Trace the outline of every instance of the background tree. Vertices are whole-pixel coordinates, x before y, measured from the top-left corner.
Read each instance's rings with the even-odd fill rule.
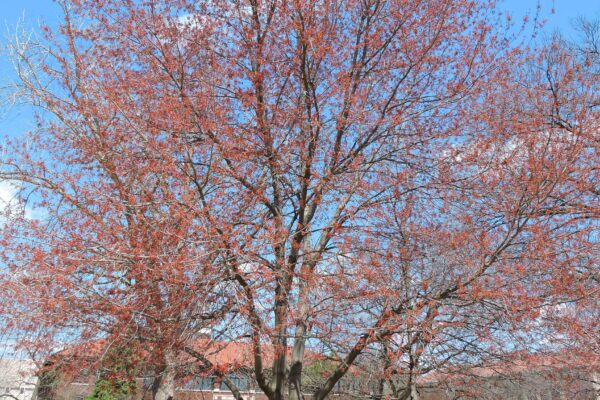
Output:
[[[94,385],[94,392],[89,396],[85,400],[108,400],[127,399],[134,395],[136,390],[135,384],[136,372],[133,361],[133,354],[131,349],[110,349],[110,355],[104,359],[104,365],[101,369],[99,376]]]
[[[587,366],[597,368],[595,345],[569,345],[570,329],[576,336],[586,332],[595,337],[594,323],[584,328],[593,318],[588,312],[597,306],[597,282],[594,277],[599,266],[588,256],[598,251],[597,228],[598,209],[595,159],[597,155],[596,114],[590,107],[596,96],[595,85],[573,52],[562,42],[553,41],[521,67],[499,71],[496,89],[486,96],[472,119],[475,129],[490,132],[490,137],[468,134],[469,140],[455,144],[439,161],[452,163],[449,173],[456,174],[451,187],[427,198],[436,199],[417,214],[411,206],[408,214],[422,224],[427,214],[436,216],[425,237],[405,227],[418,224],[387,219],[383,225],[388,232],[374,247],[386,240],[394,240],[397,262],[406,265],[396,275],[407,277],[393,282],[406,288],[401,303],[410,304],[417,299],[428,308],[416,318],[407,318],[400,330],[380,340],[392,353],[386,354],[387,368],[395,372],[401,368],[407,380],[434,370],[450,376],[460,369],[524,361],[517,351],[554,357],[558,368]],[[488,259],[493,254],[488,266],[468,266]],[[428,325],[417,318],[426,319],[427,315],[434,316]],[[460,236],[458,227],[464,223],[466,228]],[[531,368],[536,369],[535,357],[531,357]],[[446,222],[452,227],[450,231],[442,229]],[[390,258],[390,249],[380,256]],[[461,127],[468,133],[470,122]],[[444,212],[434,213],[439,206]],[[440,229],[443,236],[435,237]]]

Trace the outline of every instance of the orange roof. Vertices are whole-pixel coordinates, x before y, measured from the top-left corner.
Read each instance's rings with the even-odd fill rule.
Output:
[[[214,367],[228,370],[245,367],[254,368],[254,356],[252,343],[245,341],[234,342],[202,338],[196,340],[191,347],[210,361]],[[54,362],[59,360],[62,365],[67,365],[76,360],[87,360],[92,364],[98,361],[103,355],[108,353],[113,343],[103,339],[99,339],[67,348],[57,353],[52,357]],[[263,359],[263,363],[268,369],[274,358],[274,346],[270,344],[262,344],[261,348]],[[181,349],[178,358],[181,363],[189,364],[194,362],[194,358]],[[323,358],[317,353],[305,350],[305,359],[309,362]],[[141,354],[142,358],[148,360],[151,355],[150,350],[142,348]],[[286,356],[290,357],[292,348],[288,347]]]
[[[228,369],[244,367],[254,367],[254,357],[253,346],[251,342],[244,341],[232,342],[207,339],[199,339],[194,343],[193,348],[204,356],[216,367],[224,368]],[[263,360],[263,364],[268,367],[273,362],[275,353],[273,344],[262,344],[261,348]],[[314,361],[322,358],[322,356],[314,352],[307,350],[305,356],[305,361]],[[287,347],[287,357],[290,358],[292,347]]]
[[[575,358],[571,357],[567,357],[563,354],[556,354],[534,355],[531,354],[527,355],[514,355],[514,358],[496,362],[485,366],[461,367],[451,368],[443,372],[434,371],[419,377],[417,381],[423,384],[428,384],[446,381],[451,381],[457,379],[461,376],[466,377],[486,378],[505,375],[517,374],[527,372],[547,372],[551,370],[565,370],[577,368],[582,369],[600,370],[600,365],[586,364]]]

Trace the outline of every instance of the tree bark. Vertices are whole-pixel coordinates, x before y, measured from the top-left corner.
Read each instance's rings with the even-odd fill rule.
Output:
[[[274,351],[272,386],[272,400],[284,400],[284,396],[286,369],[287,334],[286,319],[287,313],[288,311],[286,293],[279,289],[277,295],[275,314],[275,322],[276,330],[275,337],[273,341],[273,351]]]
[[[156,377],[152,388],[153,400],[171,400],[174,398],[175,390],[175,370],[173,367],[174,357],[170,352],[165,355],[165,363],[161,373]]]
[[[291,356],[291,363],[288,381],[288,392],[289,400],[301,400],[304,398],[302,394],[302,377],[305,349],[306,336],[309,330],[308,326],[307,317],[309,306],[308,307],[309,289],[306,280],[307,275],[312,273],[312,264],[309,263],[302,266],[299,299],[300,306],[299,313],[299,318],[296,323],[294,338],[294,344]]]
[[[303,400],[302,391],[302,381],[301,383],[305,345],[305,337],[307,329],[305,321],[301,321],[296,324],[295,341],[294,346],[292,350],[291,361],[288,383],[288,394],[289,400]]]

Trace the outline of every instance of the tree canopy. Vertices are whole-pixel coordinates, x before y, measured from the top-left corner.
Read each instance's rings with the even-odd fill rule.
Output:
[[[535,48],[521,44],[493,1],[316,0],[106,1],[64,0],[64,21],[57,32],[46,28],[44,37],[14,43],[12,50],[19,77],[15,93],[40,109],[36,129],[25,137],[3,143],[0,178],[14,187],[17,200],[2,211],[2,306],[7,328],[20,332],[20,345],[42,358],[62,347],[72,348],[98,340],[128,348],[156,372],[155,399],[173,397],[182,357],[192,357],[200,371],[223,371],[208,360],[195,339],[208,329],[218,338],[252,343],[254,379],[269,399],[300,399],[306,391],[302,381],[306,352],[311,349],[329,358],[320,380],[311,378],[312,399],[323,400],[355,364],[377,366],[380,377],[401,376],[408,382],[401,395],[411,399],[415,377],[433,371],[449,373],[462,365],[478,365],[519,351],[576,354],[578,364],[598,365],[598,353],[582,343],[598,345],[597,329],[599,209],[597,75],[578,50],[557,38]],[[42,210],[36,218],[24,210]],[[228,381],[237,399],[243,395]]]

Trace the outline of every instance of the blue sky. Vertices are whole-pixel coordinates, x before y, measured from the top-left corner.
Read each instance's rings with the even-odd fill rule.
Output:
[[[539,4],[541,8],[541,17],[547,20],[545,31],[561,30],[567,37],[575,38],[575,34],[572,28],[572,22],[579,16],[600,17],[600,0],[504,0],[499,7],[511,12],[517,21],[527,14],[534,15]],[[57,4],[50,0],[0,0],[0,21],[1,31],[0,40],[4,43],[8,40],[9,34],[13,32],[19,19],[24,18],[26,27],[34,29],[39,26],[39,22],[43,21],[52,26],[60,19],[61,11]],[[12,135],[20,133],[30,128],[32,124],[31,110],[23,107],[16,107],[8,108],[0,101],[0,139],[7,134]],[[12,79],[12,67],[9,60],[3,51],[0,55],[0,87]]]
[[[505,0],[501,2],[501,7],[511,11],[517,17],[521,16],[528,12],[534,12],[537,6],[538,2],[542,8],[544,15],[548,20],[548,27],[552,29],[557,28],[566,31],[570,30],[570,21],[578,16],[583,15],[590,17],[596,16],[600,16],[600,1],[596,0]],[[16,22],[24,13],[30,25],[34,25],[40,17],[49,23],[56,21],[60,14],[60,8],[51,0],[23,0],[19,1],[9,0],[0,0],[0,21],[4,32],[6,27],[13,27]],[[555,14],[550,14],[551,8],[555,8]]]
[[[568,37],[573,39],[576,37],[572,25],[573,21],[582,16],[592,19],[595,17],[600,18],[600,0],[506,0],[501,3],[501,7],[511,12],[518,19],[527,14],[535,14],[538,4],[541,8],[541,17],[546,20],[545,31],[552,32],[550,31],[559,30]]]

